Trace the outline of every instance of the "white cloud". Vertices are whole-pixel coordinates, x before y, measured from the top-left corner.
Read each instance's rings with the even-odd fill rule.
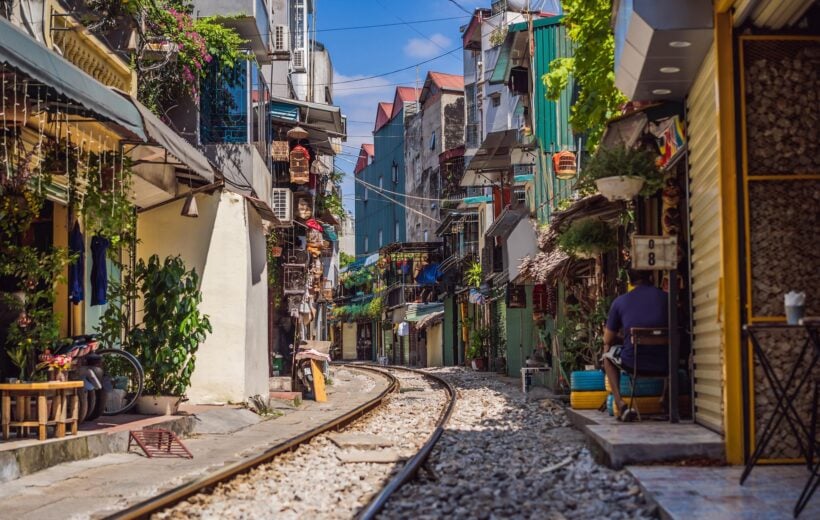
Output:
[[[450,49],[451,40],[443,34],[435,33],[427,39],[421,38],[413,38],[408,41],[403,48],[404,52],[408,57],[420,59],[427,59],[443,53]]]

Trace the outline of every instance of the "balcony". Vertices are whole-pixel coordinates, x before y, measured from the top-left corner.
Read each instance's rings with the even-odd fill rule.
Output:
[[[437,301],[438,291],[438,287],[429,285],[425,286],[413,284],[399,284],[393,285],[386,290],[386,308],[391,309],[412,303],[431,303]]]
[[[247,40],[259,63],[268,63],[270,59],[269,53],[271,49],[271,24],[269,14],[270,10],[265,0],[235,0],[231,2],[227,2],[220,0],[194,0],[194,12],[197,17],[215,16],[225,18],[221,21],[225,26],[235,29],[242,38]]]

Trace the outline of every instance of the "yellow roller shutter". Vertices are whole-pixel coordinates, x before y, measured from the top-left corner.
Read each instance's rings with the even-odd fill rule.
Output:
[[[719,318],[719,305],[721,248],[720,239],[721,225],[719,179],[719,150],[716,66],[716,50],[713,44],[700,69],[687,99],[690,173],[690,204],[689,208],[691,225],[693,311],[694,324],[693,339],[695,407],[695,417],[697,422],[717,431],[723,432],[723,372],[722,325]]]

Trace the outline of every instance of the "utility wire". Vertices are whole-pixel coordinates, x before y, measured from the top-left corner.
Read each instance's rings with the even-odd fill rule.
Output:
[[[376,0],[379,5],[386,11],[390,12],[397,19],[405,25],[443,51],[448,50],[443,47],[437,42],[414,27],[410,23],[406,22],[400,17],[389,10],[380,0]],[[449,56],[458,61],[462,61],[461,59],[453,56],[448,53],[448,57]]]
[[[460,16],[439,18],[420,20],[402,21],[399,23],[390,23],[356,26],[321,29],[318,29],[314,32],[327,32],[340,31],[355,30],[377,28],[388,27],[402,25],[427,23],[463,19],[467,16]]]

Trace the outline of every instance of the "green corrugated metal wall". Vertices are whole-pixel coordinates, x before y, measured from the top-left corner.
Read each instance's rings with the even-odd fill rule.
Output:
[[[534,336],[532,314],[533,286],[526,286],[526,293],[527,308],[506,308],[507,357],[507,373],[512,377],[519,377],[524,359],[532,354],[534,346]]]
[[[542,153],[540,158],[541,174],[536,181],[536,204],[539,220],[546,223],[549,219],[552,205],[548,202],[551,193],[556,202],[571,196],[573,181],[557,180],[553,174],[551,156],[565,148],[575,152],[576,146],[570,126],[568,122],[574,85],[571,81],[557,102],[546,99],[546,89],[541,77],[550,70],[550,63],[556,58],[572,56],[572,45],[566,34],[566,28],[560,24],[561,16],[545,20],[543,24],[535,23],[534,32],[536,54],[534,60],[535,93],[533,101],[535,134]]]

